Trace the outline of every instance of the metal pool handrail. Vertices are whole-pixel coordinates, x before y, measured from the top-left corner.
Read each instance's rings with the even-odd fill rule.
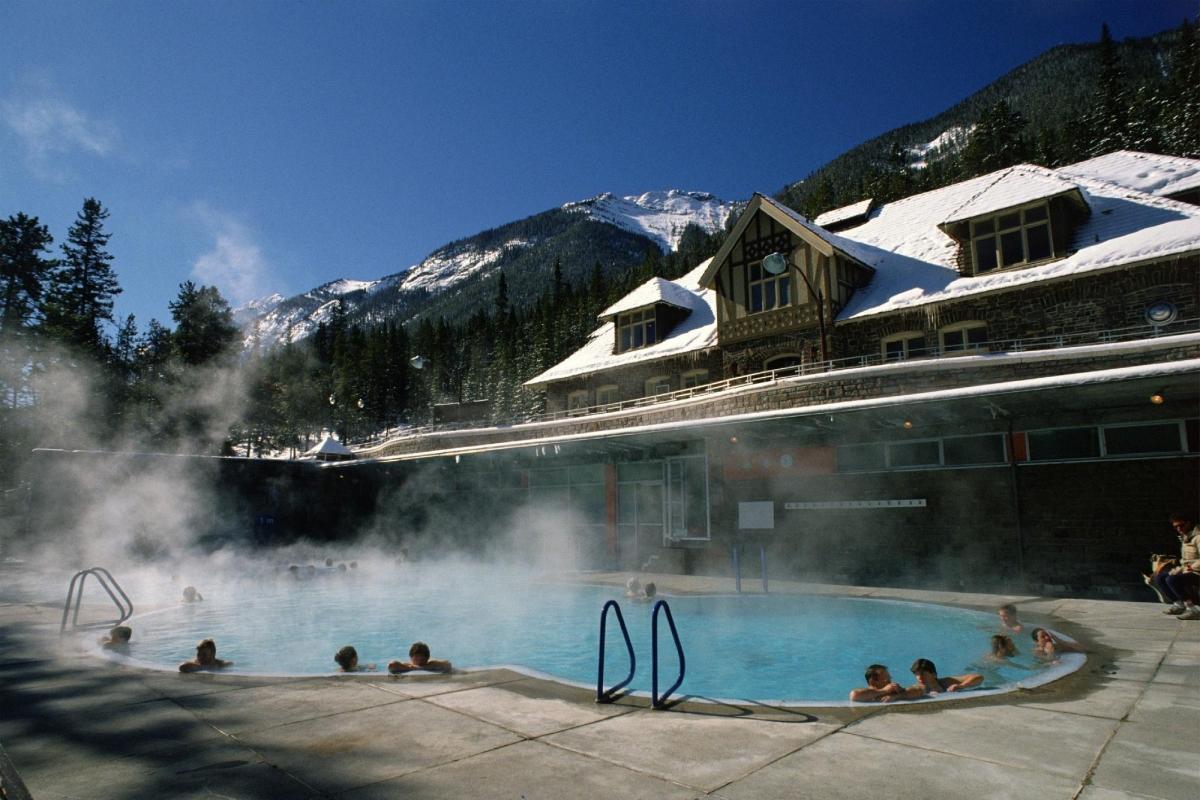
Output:
[[[684,651],[669,606],[665,600],[659,600],[654,606],[652,617],[652,707],[656,709],[662,709],[666,707],[666,700],[683,683],[686,667]],[[678,679],[661,696],[658,691],[658,617],[660,609],[665,611],[667,621],[669,625],[679,659],[679,672]]]
[[[114,626],[120,624],[133,615],[133,605],[128,596],[108,570],[101,567],[93,567],[77,572],[72,578],[69,585],[60,628],[60,633],[65,631],[72,604],[72,597],[74,593],[74,613],[71,619],[72,629],[80,627],[77,621],[81,604],[84,585],[88,576],[93,575],[117,607],[120,615],[116,621],[101,623],[95,623],[91,626]]]
[[[600,624],[598,671],[596,703],[608,703],[613,701],[615,693],[629,684],[634,676],[636,665],[636,657],[623,615],[617,602],[609,599],[605,604],[602,610]],[[607,690],[604,688],[606,626],[607,618],[610,607],[615,611],[627,649],[630,661],[629,673],[625,679]]]

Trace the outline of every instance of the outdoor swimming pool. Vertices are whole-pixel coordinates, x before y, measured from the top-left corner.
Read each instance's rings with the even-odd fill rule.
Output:
[[[362,663],[377,662],[382,672],[389,659],[407,660],[408,644],[419,639],[431,644],[434,658],[449,658],[460,669],[506,666],[572,683],[595,687],[599,618],[602,605],[611,598],[620,601],[638,658],[633,690],[650,691],[650,605],[626,601],[620,588],[542,583],[514,576],[460,574],[457,580],[435,580],[401,570],[385,581],[336,572],[305,580],[282,577],[207,592],[208,599],[135,617],[131,659],[168,670],[193,655],[198,638],[215,638],[221,658],[232,659],[238,673],[328,674],[337,670],[332,656],[343,644],[355,645]],[[908,666],[916,657],[932,658],[943,675],[975,670],[986,674],[986,688],[1009,688],[1019,683],[1041,683],[1078,666],[1082,656],[1050,669],[1033,661],[1029,636],[1016,637],[1021,654],[1002,666],[985,661],[990,635],[1000,631],[994,614],[916,603],[804,595],[668,596],[687,659],[687,676],[679,692],[699,698],[742,699],[796,703],[842,701],[862,680],[863,667],[876,661],[890,666],[897,681],[910,682]],[[606,682],[620,681],[628,671],[627,653],[614,618],[609,617]],[[660,689],[672,684],[678,666],[665,620],[660,618]]]

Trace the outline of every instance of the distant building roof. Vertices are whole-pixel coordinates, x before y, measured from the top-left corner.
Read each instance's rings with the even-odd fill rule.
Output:
[[[1200,160],[1132,151],[1122,150],[1060,168],[1059,172],[1068,175],[1107,181],[1156,196],[1167,196],[1195,189],[1200,189]]]
[[[304,454],[302,458],[306,459],[327,460],[347,460],[355,458],[355,453],[331,436],[326,436],[322,441]]]
[[[672,286],[669,290],[673,306],[686,300],[690,314],[670,330],[664,338],[652,345],[619,353],[613,353],[615,340],[614,323],[609,321],[593,332],[585,344],[565,359],[542,373],[526,381],[526,385],[534,386],[623,366],[677,356],[713,348],[717,342],[717,329],[715,309],[716,294],[713,290],[700,288],[699,279],[709,265],[708,259],[690,272],[675,281],[655,279],[634,290],[627,298],[636,295],[655,280]],[[603,316],[609,316],[625,305],[624,300],[605,311]],[[649,303],[640,303],[627,308],[637,308]]]

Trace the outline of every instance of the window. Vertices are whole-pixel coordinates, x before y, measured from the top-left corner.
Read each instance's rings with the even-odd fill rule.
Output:
[[[987,339],[987,328],[985,323],[979,322],[965,322],[944,329],[941,333],[942,345],[942,353],[958,352],[969,350],[983,349]]]
[[[943,463],[947,466],[958,466],[1006,463],[1006,448],[1003,434],[986,434],[943,438]]]
[[[836,453],[838,472],[849,472],[883,470],[886,466],[883,444],[879,443],[848,445],[838,447]]]
[[[1046,260],[1052,256],[1051,237],[1047,204],[1043,203],[1030,207],[971,222],[971,245],[974,258],[975,274]]]
[[[1151,423],[1115,426],[1105,426],[1103,430],[1105,455],[1142,455],[1172,453],[1178,453],[1184,450],[1184,440],[1179,422],[1172,421],[1165,423]]]
[[[651,377],[645,383],[645,396],[649,396],[671,392],[670,376],[665,375]]]
[[[1030,461],[1046,461],[1095,458],[1100,455],[1097,429],[1093,427],[1079,427],[1030,431],[1027,435]]]
[[[589,393],[587,389],[574,391],[569,393],[567,406],[568,410],[586,409],[589,405]]]
[[[885,338],[882,342],[882,351],[885,360],[889,361],[920,357],[927,354],[928,350],[926,339],[924,333],[916,332],[906,332]]]
[[[894,469],[916,468],[927,466],[939,466],[941,462],[940,441],[935,439],[919,441],[890,443],[887,447],[888,466]]]
[[[656,312],[654,308],[650,308],[625,314],[618,314],[618,353],[651,345],[656,344]]]
[[[681,384],[683,388],[692,388],[708,382],[708,369],[697,369],[683,373],[681,377]]]
[[[596,391],[596,404],[602,406],[615,404],[619,402],[619,387],[614,384],[599,387]]]
[[[749,264],[748,301],[748,311],[753,314],[791,305],[790,288],[790,277],[787,271],[777,275],[773,275],[763,270],[761,261]]]
[[[803,363],[803,356],[796,354],[782,354],[770,358],[765,361],[763,367],[766,370],[773,370],[801,366]]]

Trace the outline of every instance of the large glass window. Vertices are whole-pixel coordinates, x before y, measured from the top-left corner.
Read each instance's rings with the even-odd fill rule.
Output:
[[[667,393],[671,391],[670,377],[666,375],[651,377],[645,383],[645,396],[650,396]]]
[[[1180,422],[1175,422],[1114,426],[1107,426],[1103,428],[1105,455],[1143,455],[1165,453],[1180,453],[1184,448]]]
[[[618,353],[655,344],[657,340],[656,335],[656,313],[654,308],[641,310],[618,315]]]
[[[941,462],[940,443],[937,439],[919,441],[890,443],[887,447],[888,466],[894,469],[900,469],[930,466],[939,466]]]
[[[1029,449],[1029,460],[1034,461],[1063,460],[1091,458],[1097,458],[1100,454],[1097,428],[1091,427],[1078,427],[1031,431],[1027,434]]]
[[[790,278],[787,271],[779,275],[772,275],[764,270],[760,261],[749,264],[748,299],[748,313],[759,313],[791,305]]]
[[[568,410],[575,410],[584,409],[589,406],[589,393],[587,389],[570,392],[568,395]]]
[[[971,222],[971,245],[974,256],[975,274],[981,274],[995,269],[1011,267],[1045,260],[1051,257],[1052,249],[1048,207],[1045,203],[1009,212],[992,217]]]
[[[969,436],[948,437],[943,440],[943,463],[947,466],[958,466],[1003,463],[1006,461],[1006,450],[1004,437],[1001,433]]]
[[[927,354],[928,350],[927,342],[923,333],[913,332],[907,332],[885,338],[882,342],[882,349],[885,360],[900,360],[919,357]]]
[[[596,391],[596,404],[601,406],[615,404],[619,402],[619,387],[614,384],[600,386]]]
[[[698,369],[683,373],[681,377],[681,383],[683,388],[693,388],[704,384],[708,382],[708,369]]]
[[[838,472],[853,472],[882,470],[886,468],[884,445],[880,443],[848,445],[838,447],[836,453]]]

